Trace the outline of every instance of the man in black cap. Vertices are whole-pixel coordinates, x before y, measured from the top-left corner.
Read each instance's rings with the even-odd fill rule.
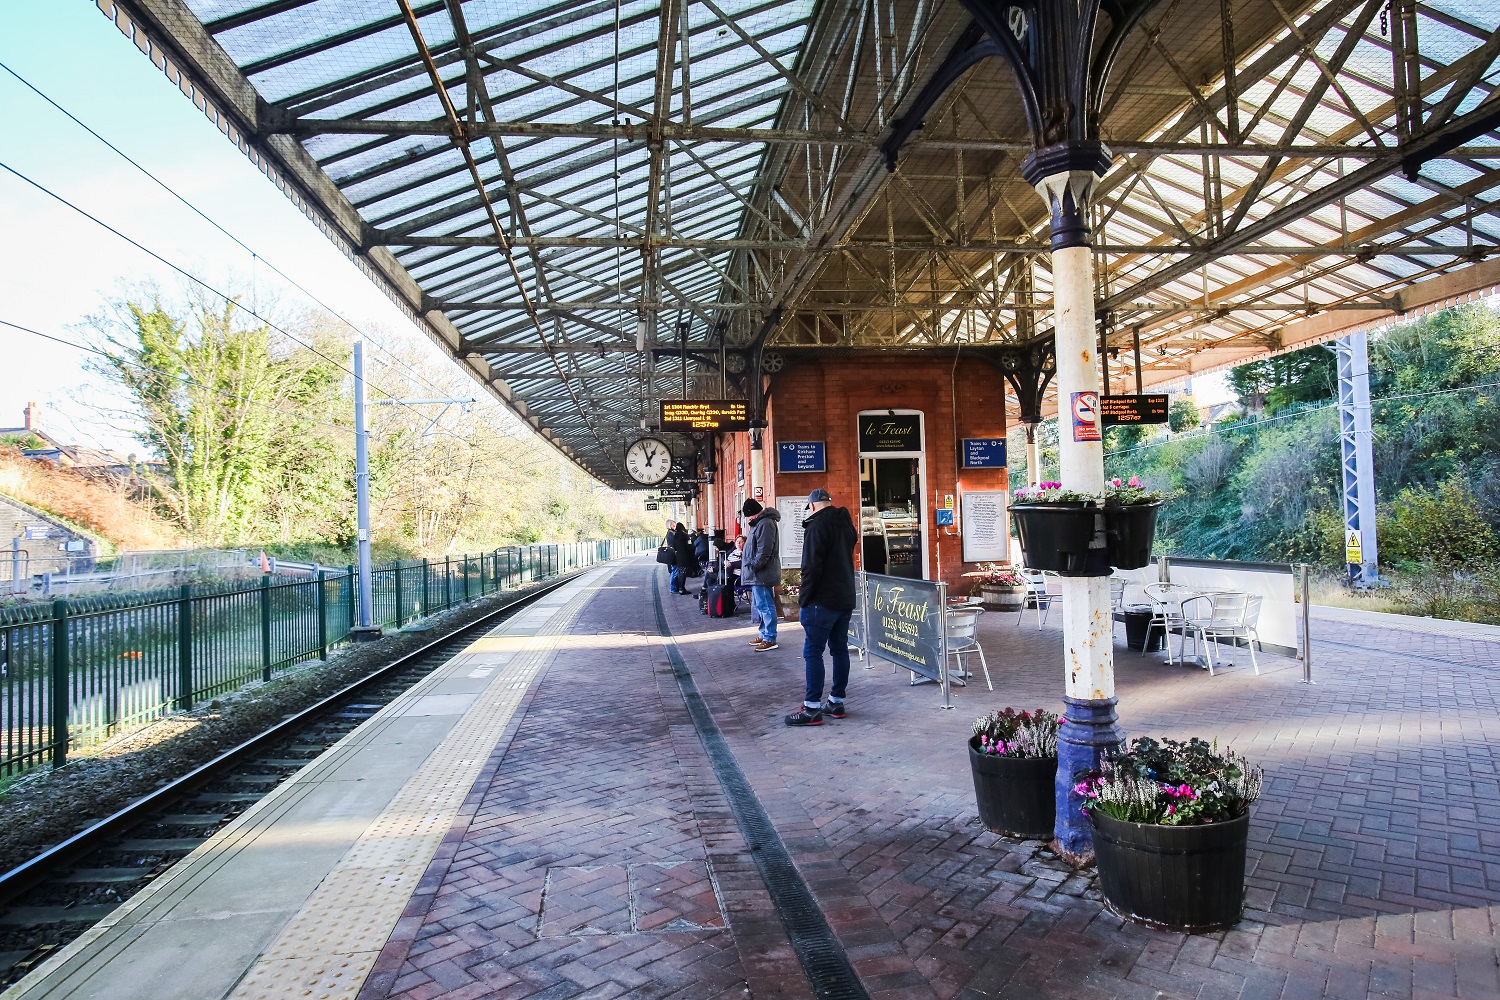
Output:
[[[804,700],[799,711],[784,718],[788,726],[822,725],[824,717],[845,718],[845,695],[849,675],[848,630],[856,599],[853,553],[858,537],[848,509],[833,506],[829,492],[819,487],[808,496],[809,515],[805,518],[799,602],[803,628],[806,681]],[[832,659],[833,675],[827,706],[822,702],[825,679],[823,652],[826,646]]]

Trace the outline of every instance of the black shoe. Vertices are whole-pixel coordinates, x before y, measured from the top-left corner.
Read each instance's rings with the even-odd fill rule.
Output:
[[[817,708],[810,709],[804,706],[798,712],[785,717],[785,725],[794,727],[822,725],[823,720],[823,712]]]
[[[830,701],[823,706],[822,713],[825,717],[836,719],[842,719],[846,717],[845,703],[841,702],[834,702]]]

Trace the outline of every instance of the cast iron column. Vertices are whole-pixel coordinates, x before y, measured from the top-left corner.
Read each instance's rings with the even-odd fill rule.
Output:
[[[1076,430],[1073,403],[1078,393],[1099,394],[1094,317],[1092,253],[1087,212],[1092,189],[1110,165],[1110,154],[1099,141],[1075,141],[1038,149],[1023,162],[1022,172],[1051,208],[1051,229],[1056,375],[1059,422],[1060,480],[1066,490],[1102,496],[1105,485],[1102,442],[1098,437],[1097,401],[1093,405],[1094,421],[1083,431]],[[1113,622],[1108,577],[1062,577],[1065,690],[1065,719],[1059,734],[1055,833],[1060,850],[1067,856],[1082,857],[1092,853],[1091,831],[1074,789],[1074,773],[1096,767],[1105,753],[1119,744],[1112,660]]]

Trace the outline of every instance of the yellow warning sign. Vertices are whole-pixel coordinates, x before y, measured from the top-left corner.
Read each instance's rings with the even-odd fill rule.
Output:
[[[1362,545],[1360,532],[1350,529],[1346,534],[1346,563],[1353,565],[1362,564]]]

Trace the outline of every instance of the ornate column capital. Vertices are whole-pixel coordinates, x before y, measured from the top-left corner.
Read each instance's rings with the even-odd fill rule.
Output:
[[[1088,212],[1094,188],[1112,163],[1112,154],[1102,142],[1095,140],[1080,140],[1035,149],[1021,164],[1022,175],[1048,204],[1051,211],[1051,249],[1055,251],[1071,247],[1088,247],[1091,239]]]

